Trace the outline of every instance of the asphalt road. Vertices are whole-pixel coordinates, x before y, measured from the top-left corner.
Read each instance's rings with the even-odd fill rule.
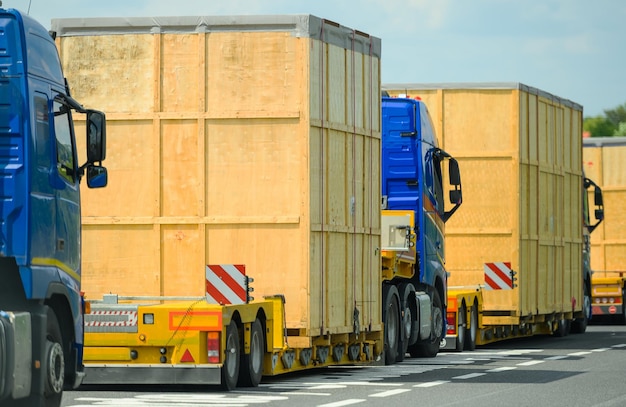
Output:
[[[212,388],[169,386],[146,386],[86,387],[64,394],[62,407],[108,406],[127,407],[284,406],[306,407],[311,406],[337,407],[344,406],[454,406],[477,407],[528,406],[609,407],[626,406],[626,325],[591,325],[585,334],[556,338],[543,336],[503,342],[471,352],[453,353],[444,352],[432,359],[407,359],[402,363],[391,366],[376,366],[323,369],[265,379],[258,388],[225,392]]]

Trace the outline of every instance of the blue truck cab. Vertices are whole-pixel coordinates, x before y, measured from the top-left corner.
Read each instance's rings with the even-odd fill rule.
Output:
[[[412,230],[405,231],[413,242],[408,245],[404,257],[413,252],[414,259],[408,272],[390,274],[383,286],[384,309],[383,318],[386,328],[385,348],[392,348],[385,356],[387,364],[402,359],[407,351],[413,356],[431,357],[436,355],[446,331],[447,274],[445,269],[444,224],[462,203],[460,171],[456,160],[439,147],[427,107],[422,100],[401,97],[382,97],[382,211],[410,211],[413,218]],[[389,303],[393,305],[396,289],[398,293],[399,325],[397,342],[392,339],[394,321],[390,319]],[[387,268],[402,269],[397,261]],[[449,198],[444,197],[445,190],[449,191]],[[448,181],[443,180],[447,172]],[[393,350],[394,345],[398,347],[397,351]]]
[[[81,292],[81,225],[80,182],[84,177],[89,188],[104,187],[107,183],[107,170],[102,165],[105,155],[105,116],[102,112],[86,109],[70,96],[52,34],[36,21],[16,10],[0,8],[0,146],[0,406],[60,406],[63,389],[75,388],[81,383],[84,372],[82,359],[84,302]],[[85,116],[87,160],[83,165],[79,164],[72,114],[75,110]]]

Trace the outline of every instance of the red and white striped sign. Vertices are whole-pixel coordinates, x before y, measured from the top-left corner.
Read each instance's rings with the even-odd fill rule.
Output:
[[[245,265],[207,265],[206,270],[206,278],[205,282],[206,290],[206,298],[208,303],[225,305],[228,304],[243,304],[247,302],[247,279],[245,275]]]
[[[85,327],[118,327],[137,326],[138,320],[137,311],[121,311],[99,310],[92,310],[88,316],[90,320],[85,320]]]
[[[486,289],[492,290],[511,289],[513,288],[512,271],[510,262],[496,262],[492,263],[484,263],[484,276],[486,285]]]

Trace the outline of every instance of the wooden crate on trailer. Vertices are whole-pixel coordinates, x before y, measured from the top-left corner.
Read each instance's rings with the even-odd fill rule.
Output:
[[[582,282],[582,179],[582,107],[570,101],[519,83],[452,83],[448,84],[383,84],[383,89],[395,96],[402,94],[423,99],[431,112],[435,128],[443,148],[458,159],[462,176],[464,200],[461,208],[446,225],[446,268],[450,273],[449,286],[489,286],[485,279],[485,269],[493,267],[516,272],[515,288],[484,289],[485,323],[516,323],[520,318],[581,310],[583,293]]]
[[[83,288],[89,298],[99,298],[102,294],[187,296],[204,294],[205,264],[245,264],[248,275],[254,278],[254,296],[285,294],[287,327],[307,343],[311,335],[352,333],[355,328],[381,330],[380,245],[380,39],[311,15],[284,16],[234,16],[52,20],[62,61],[73,95],[86,106],[107,112],[109,186],[102,190],[83,189]]]

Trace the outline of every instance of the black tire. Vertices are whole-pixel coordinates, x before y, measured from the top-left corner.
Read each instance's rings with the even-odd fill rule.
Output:
[[[47,314],[46,335],[45,354],[43,360],[43,367],[42,372],[44,375],[44,407],[57,407],[61,405],[62,393],[64,387],[65,373],[65,359],[64,350],[62,346],[62,337],[60,327],[55,313],[52,308],[48,307]]]
[[[416,316],[412,314],[414,307],[411,306],[411,300],[415,305],[415,289],[412,283],[400,285],[399,293],[401,294],[400,298],[402,299],[400,317],[400,341],[398,357],[396,359],[397,362],[403,361],[408,350],[409,344],[417,338],[417,332],[413,332],[414,323]]]
[[[384,334],[385,362],[386,365],[390,365],[395,363],[398,357],[400,342],[400,333],[401,329],[400,325],[399,304],[399,297],[397,288],[394,286],[385,286],[383,293],[384,299],[383,312]]]
[[[436,357],[439,351],[443,333],[444,317],[443,303],[437,290],[435,290],[433,294],[433,298],[431,312],[431,335],[429,340],[425,343],[419,343],[409,348],[409,351],[413,357]]]
[[[465,350],[474,351],[476,347],[477,334],[478,330],[478,314],[477,305],[475,302],[470,309],[470,323],[466,330]]]
[[[557,327],[555,331],[553,332],[553,336],[558,337],[565,337],[569,333],[570,325],[567,319],[561,319],[557,321]]]
[[[240,366],[240,354],[241,352],[239,334],[236,322],[235,321],[231,321],[226,330],[225,349],[225,354],[224,363],[221,370],[221,387],[225,390],[230,391],[235,389],[238,381]]]
[[[589,289],[588,284],[585,284],[583,300],[583,310],[584,316],[581,318],[574,319],[571,324],[570,332],[577,334],[582,334],[586,332],[586,329],[591,318],[591,306],[591,297]]]
[[[466,321],[467,318],[466,313],[466,308],[464,303],[457,309],[457,328],[456,326],[457,337],[455,349],[458,353],[459,352],[463,351],[465,347],[466,333],[467,324]]]
[[[265,349],[265,341],[263,327],[260,321],[257,319],[251,324],[250,333],[250,353],[246,355],[243,351],[241,355],[241,360],[239,380],[239,385],[245,387],[257,387],[261,380],[263,373],[263,365]]]

